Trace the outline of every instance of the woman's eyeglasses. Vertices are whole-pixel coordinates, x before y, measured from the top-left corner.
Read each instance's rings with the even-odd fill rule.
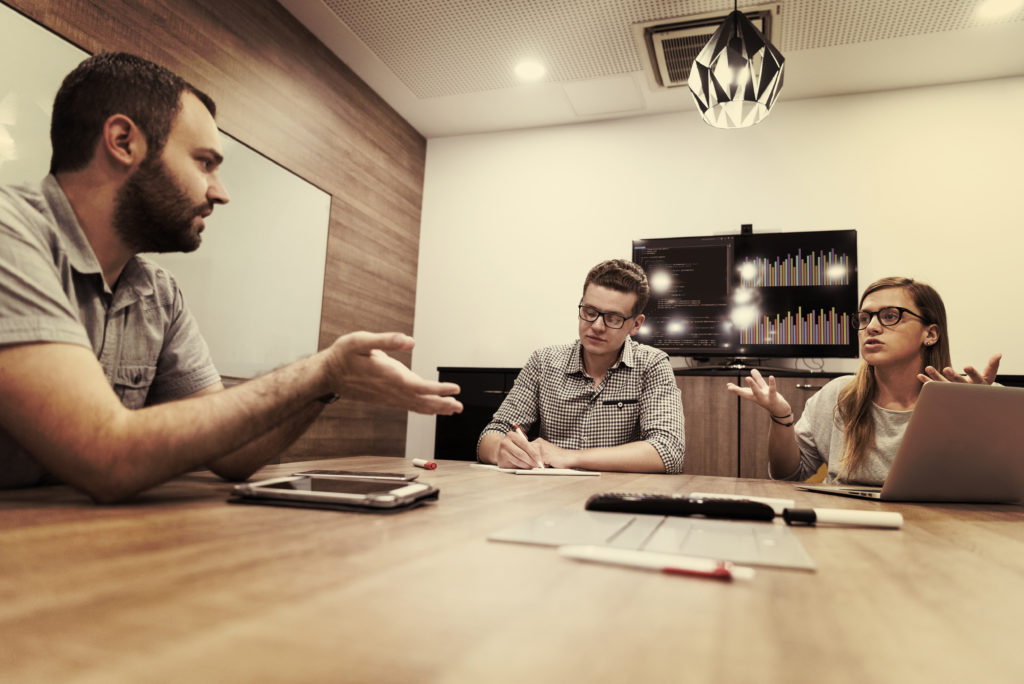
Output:
[[[926,319],[914,312],[903,307],[892,306],[882,308],[876,311],[859,310],[852,319],[852,323],[855,328],[859,330],[863,330],[869,326],[872,319],[877,316],[879,323],[885,327],[890,327],[894,326],[900,322],[904,313],[906,313],[919,318],[922,322],[927,323]]]

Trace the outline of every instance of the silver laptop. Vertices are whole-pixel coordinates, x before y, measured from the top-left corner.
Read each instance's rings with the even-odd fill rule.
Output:
[[[803,490],[892,501],[979,503],[1024,503],[1024,389],[942,382],[929,382],[924,385],[887,478],[882,487],[838,485],[797,485]]]

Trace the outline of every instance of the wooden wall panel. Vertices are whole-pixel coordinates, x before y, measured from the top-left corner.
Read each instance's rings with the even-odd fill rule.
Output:
[[[728,477],[736,477],[738,472],[737,450],[738,446],[738,398],[724,390],[725,383],[733,378],[684,374],[675,376],[675,381],[681,392],[685,422],[685,442],[684,473],[695,475],[710,475]]]
[[[226,132],[332,195],[320,343],[321,349],[342,333],[360,329],[412,333],[426,141],[281,6],[268,0],[2,0],[89,52],[129,51],[167,66],[213,97],[218,105],[218,124]],[[363,406],[354,402],[339,402],[329,407],[319,421],[283,458],[293,460],[367,453],[398,456],[404,455],[406,413]],[[398,357],[408,365],[409,354]]]

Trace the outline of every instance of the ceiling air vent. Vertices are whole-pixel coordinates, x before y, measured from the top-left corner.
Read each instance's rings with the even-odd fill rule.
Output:
[[[640,23],[633,26],[635,39],[642,56],[646,54],[645,66],[652,89],[686,87],[693,61],[730,12],[719,13],[698,15]],[[774,45],[779,46],[781,4],[774,3],[741,10]]]

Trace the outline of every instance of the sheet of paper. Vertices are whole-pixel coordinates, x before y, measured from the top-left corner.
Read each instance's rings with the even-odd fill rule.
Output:
[[[523,469],[501,468],[495,465],[490,464],[474,463],[472,467],[497,471],[510,474],[521,475],[530,475],[547,476],[552,475],[575,476],[599,476],[601,473],[597,471],[590,471],[560,468],[543,468]]]

